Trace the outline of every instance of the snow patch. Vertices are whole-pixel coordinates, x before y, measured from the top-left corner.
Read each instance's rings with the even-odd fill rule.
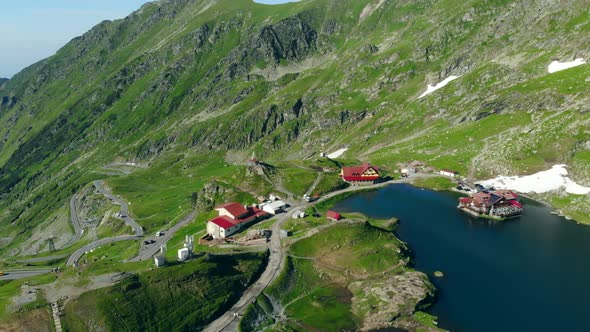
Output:
[[[579,185],[570,179],[565,165],[561,164],[559,165],[554,165],[551,169],[530,175],[520,177],[514,176],[500,176],[494,179],[483,181],[480,183],[485,186],[492,186],[498,189],[511,189],[525,193],[543,193],[563,189],[568,193],[572,194],[583,195],[590,193],[590,188]]]
[[[342,154],[348,150],[348,148],[342,148],[344,149],[340,149],[332,153],[327,155],[328,158],[333,159],[340,157]]]
[[[548,67],[548,72],[551,73],[557,72],[563,70],[586,64],[586,61],[582,58],[577,58],[577,59],[567,62],[553,61]]]
[[[435,85],[434,86],[429,84],[427,87],[427,89],[423,94],[418,97],[418,99],[420,99],[429,94],[430,94],[435,91],[442,88],[452,81],[462,76],[456,76],[452,75]]]

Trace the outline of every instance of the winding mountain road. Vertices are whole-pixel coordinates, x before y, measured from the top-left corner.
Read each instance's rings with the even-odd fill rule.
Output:
[[[74,194],[70,200],[70,219],[75,231],[75,235],[73,239],[68,242],[69,243],[74,243],[81,239],[82,233],[81,224],[79,218],[78,208],[77,205],[78,195]]]
[[[160,249],[161,246],[166,244],[178,230],[192,221],[193,221],[196,215],[196,212],[191,212],[182,219],[168,230],[164,231],[164,235],[157,237],[154,236],[146,239],[147,240],[153,240],[156,242],[149,244],[143,244],[140,249],[139,255],[135,257],[128,260],[128,262],[134,262],[151,259]]]
[[[80,259],[85,253],[104,245],[123,241],[140,240],[143,238],[144,234],[143,228],[135,220],[129,216],[128,204],[123,200],[105,189],[101,180],[96,180],[93,184],[97,190],[106,197],[110,199],[121,207],[120,215],[124,222],[133,229],[135,235],[125,235],[101,239],[88,244],[75,251],[69,258],[66,264],[68,266],[77,266]],[[128,260],[127,262],[136,262],[151,259],[157,253],[161,246],[166,244],[178,230],[194,220],[197,212],[191,212],[173,226],[160,237],[151,237],[148,239],[156,241],[148,245],[142,245],[139,254],[135,257]]]
[[[143,237],[136,235],[122,235],[122,236],[100,239],[96,241],[90,243],[80,248],[73,253],[68,259],[66,265],[68,266],[72,266],[76,267],[81,257],[88,252],[97,248],[103,245],[124,241],[134,240],[138,240]]]
[[[123,241],[138,240],[142,238],[144,233],[142,227],[133,219],[129,215],[128,205],[125,201],[106,190],[103,186],[103,181],[97,179],[93,184],[97,191],[113,201],[116,204],[120,205],[121,208],[120,215],[124,222],[132,228],[135,234],[136,235],[125,235],[108,238],[104,238],[90,243],[78,249],[71,254],[66,263],[66,266],[77,266],[80,259],[84,254],[99,247],[104,245]],[[72,215],[76,214],[76,218],[72,217],[72,221],[74,225],[74,219],[76,219],[79,224],[79,218],[77,215],[77,209],[72,209]]]
[[[121,209],[120,214],[125,223],[130,226],[133,230],[136,236],[144,236],[143,228],[133,219],[129,215],[129,211],[127,202],[107,191],[103,186],[104,181],[98,180],[93,182],[94,187],[102,194],[106,197],[110,199],[116,204],[120,205]]]

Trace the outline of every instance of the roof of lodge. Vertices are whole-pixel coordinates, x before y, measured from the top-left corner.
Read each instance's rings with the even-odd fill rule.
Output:
[[[242,218],[234,219],[228,216],[219,216],[213,219],[209,220],[211,222],[225,229],[226,229],[238,224],[251,221],[255,218],[269,215],[270,214],[255,207],[250,207],[246,209],[242,207],[246,213],[241,214]],[[236,203],[229,203],[216,207],[216,209],[224,208],[228,209],[225,206],[229,204],[238,204]],[[234,213],[228,210],[229,213]]]
[[[368,163],[364,163],[362,166],[344,167],[342,169],[342,175],[345,180],[352,181],[372,180],[379,178],[379,167],[373,166]],[[372,169],[378,174],[373,176],[363,176],[361,175],[370,169]]]
[[[489,193],[483,192],[479,192],[472,195],[473,202],[477,205],[482,205],[491,206],[497,203],[503,199],[510,201],[518,198],[518,196],[513,192],[509,190],[500,190],[498,191],[494,191]]]
[[[222,209],[222,208],[226,210],[231,214],[237,217],[245,214],[249,212],[242,204],[235,202],[229,202],[231,203],[226,203],[222,205],[215,207],[216,211],[218,209]]]
[[[235,224],[231,218],[227,216],[219,216],[209,221],[217,225],[222,228],[227,229],[235,225]]]

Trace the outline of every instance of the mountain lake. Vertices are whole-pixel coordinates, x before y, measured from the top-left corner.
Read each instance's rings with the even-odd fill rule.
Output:
[[[437,316],[439,327],[455,332],[540,331],[590,331],[590,323],[590,228],[551,214],[551,207],[525,198],[521,198],[525,211],[521,217],[501,222],[475,218],[456,209],[458,194],[427,190],[404,184],[395,184],[374,191],[358,193],[337,203],[333,210],[340,212],[360,212],[370,217],[382,219],[396,217],[401,220],[395,235],[408,244],[413,254],[414,268],[427,274],[436,287],[438,292],[436,302],[427,312]],[[442,271],[445,277],[439,278],[433,277],[434,271]]]

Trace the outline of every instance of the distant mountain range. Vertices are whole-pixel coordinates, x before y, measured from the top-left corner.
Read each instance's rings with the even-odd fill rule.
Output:
[[[102,22],[84,35],[72,40],[54,55],[18,73],[0,89],[0,234],[8,234],[3,248],[14,249],[41,224],[68,217],[58,213],[77,190],[99,176],[97,169],[118,160],[138,162],[165,174],[197,174],[198,163],[185,160],[195,156],[235,164],[253,154],[270,162],[305,159],[348,146],[347,156],[395,170],[397,163],[420,159],[433,167],[450,169],[473,178],[538,172],[556,163],[566,163],[574,180],[590,185],[590,111],[590,66],[584,65],[550,74],[547,67],[553,60],[565,61],[590,57],[590,25],[585,1],[458,1],[310,0],[278,6],[266,6],[243,0],[178,0],[149,3],[122,20]],[[434,86],[452,76],[458,77],[451,81],[419,99],[429,84]],[[161,204],[171,209],[190,199],[188,194]],[[571,207],[590,210],[574,196],[565,197]],[[150,195],[164,195],[165,187],[150,183]],[[138,183],[154,174],[136,175]]]

